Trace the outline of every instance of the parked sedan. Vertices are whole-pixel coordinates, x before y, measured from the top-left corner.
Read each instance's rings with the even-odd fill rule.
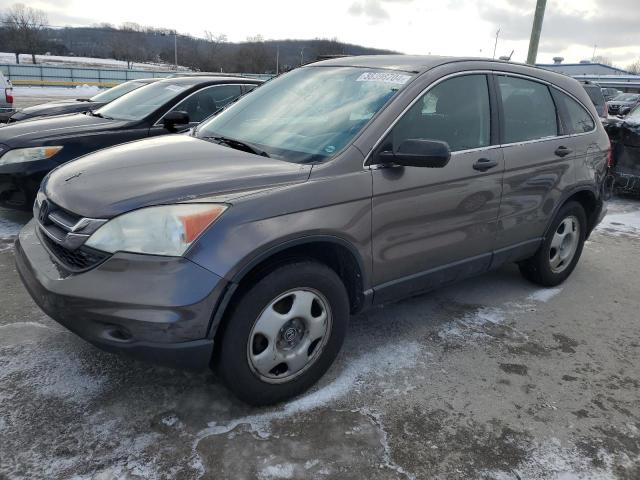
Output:
[[[216,368],[227,385],[243,400],[256,404],[274,403],[297,395],[315,383],[332,364],[348,330],[349,315],[367,307],[393,301],[516,261],[526,279],[549,288],[566,280],[577,264],[585,241],[607,210],[602,193],[610,143],[589,97],[576,80],[556,73],[506,62],[395,55],[344,58],[311,64],[279,76],[185,135],[164,136],[104,149],[56,169],[43,181],[34,206],[34,219],[23,229],[16,244],[16,264],[25,285],[37,303],[56,321],[98,346],[173,365]]]
[[[136,89],[159,80],[159,78],[147,78],[129,81],[116,86],[87,99],[71,99],[59,100],[25,108],[16,112],[9,118],[8,123],[11,123],[23,120],[72,113],[85,112],[91,110],[95,110],[120,97]]]
[[[0,129],[0,205],[13,209],[31,210],[40,182],[49,171],[63,163],[99,149],[138,139],[171,133],[194,126],[260,83],[260,80],[235,77],[191,77],[166,79],[141,87],[97,110],[83,113],[56,116],[11,124]]]
[[[618,115],[623,116],[627,114],[640,103],[640,94],[632,93],[624,93],[612,99],[612,101],[608,102],[609,113],[612,115]]]
[[[640,106],[637,106],[626,118],[615,121],[611,121],[605,126],[612,143],[612,157],[611,172],[615,180],[614,185],[617,191],[636,195],[640,195]]]

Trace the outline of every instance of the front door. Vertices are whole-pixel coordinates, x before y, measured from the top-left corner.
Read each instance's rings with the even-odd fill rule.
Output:
[[[495,241],[497,218],[500,204],[504,164],[501,149],[496,145],[497,135],[492,130],[492,112],[488,77],[483,74],[466,74],[444,80],[428,90],[410,107],[372,154],[373,197],[372,205],[373,266],[376,303],[417,293],[449,281],[488,270]],[[449,163],[443,168],[431,168],[376,165],[376,155],[382,151],[396,151],[401,142],[408,139],[430,139],[448,142],[452,153]]]

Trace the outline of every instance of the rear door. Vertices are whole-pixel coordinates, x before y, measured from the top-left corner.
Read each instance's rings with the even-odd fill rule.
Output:
[[[383,151],[396,151],[401,141],[409,139],[428,139],[446,141],[453,152],[449,164],[442,168],[428,168],[372,165],[373,193],[372,207],[375,302],[381,302],[419,292],[448,281],[486,270],[489,266],[495,238],[504,164],[501,151],[497,144],[497,132],[492,129],[492,118],[497,118],[489,93],[488,75],[474,73],[450,77],[430,88],[407,110],[374,151],[371,160],[375,164],[376,155]]]
[[[556,106],[549,85],[533,78],[501,73],[495,76],[501,115],[501,138],[505,163],[504,186],[498,224],[497,250],[496,261],[508,261],[535,251],[556,206],[566,188],[575,182],[574,155],[574,141],[564,134]]]

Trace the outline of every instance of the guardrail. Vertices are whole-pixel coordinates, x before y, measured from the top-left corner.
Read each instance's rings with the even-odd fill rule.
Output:
[[[76,67],[61,67],[45,65],[34,65],[0,64],[0,71],[11,81],[14,86],[22,85],[41,86],[66,86],[71,87],[79,85],[88,85],[102,87],[111,87],[126,81],[143,78],[164,77],[181,73],[174,70],[161,71],[153,70],[105,69]],[[272,75],[250,74],[239,74],[251,78],[268,79]]]

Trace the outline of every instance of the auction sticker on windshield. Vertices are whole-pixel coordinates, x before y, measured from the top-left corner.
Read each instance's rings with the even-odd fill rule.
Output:
[[[356,81],[363,82],[378,82],[395,84],[400,85],[404,85],[411,77],[410,75],[395,73],[368,72],[361,74]]]

